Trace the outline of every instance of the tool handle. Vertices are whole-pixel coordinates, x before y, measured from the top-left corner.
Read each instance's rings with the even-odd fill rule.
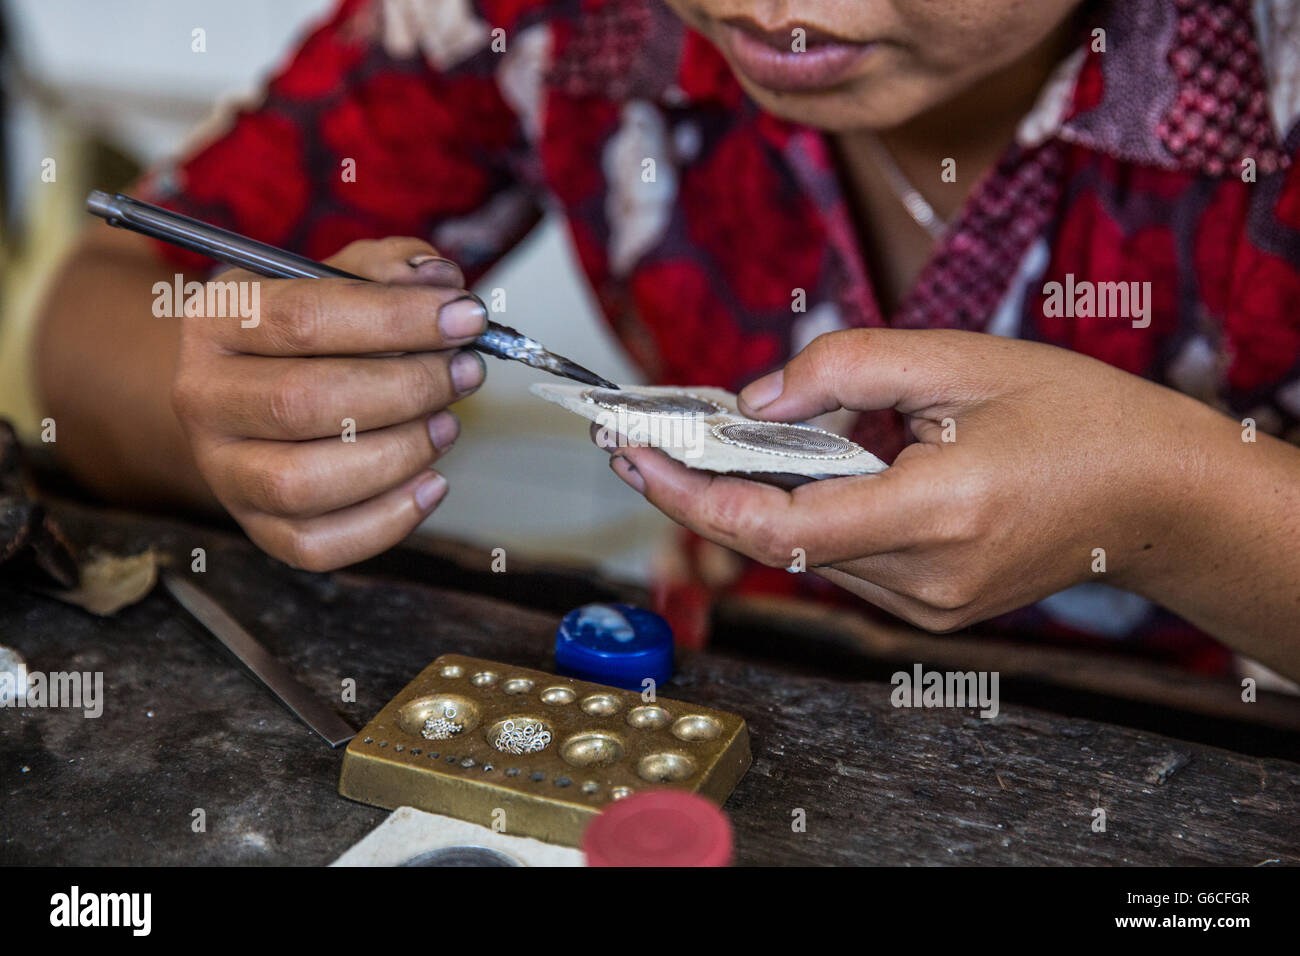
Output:
[[[88,211],[105,219],[109,225],[130,230],[271,278],[322,278],[333,277],[361,279],[356,275],[169,210],[119,194],[113,196],[98,190],[90,192],[86,202]]]

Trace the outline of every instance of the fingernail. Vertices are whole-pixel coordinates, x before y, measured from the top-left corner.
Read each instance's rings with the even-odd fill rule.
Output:
[[[440,284],[462,286],[464,282],[463,272],[455,262],[440,256],[432,254],[418,254],[407,259],[408,266],[414,270],[420,270],[430,278]]]
[[[453,384],[459,394],[463,395],[477,388],[485,380],[486,368],[484,361],[477,353],[470,351],[461,351],[452,360],[450,366],[450,373]]]
[[[783,370],[777,370],[751,383],[742,390],[738,396],[749,408],[757,410],[769,404],[781,395],[783,388]]]
[[[617,454],[610,457],[610,467],[621,479],[639,493],[645,494],[645,483],[643,477],[631,462],[621,455]]]
[[[474,297],[465,295],[443,305],[439,312],[439,324],[443,334],[451,338],[461,338],[480,335],[487,329],[487,313],[481,303]]]
[[[414,497],[418,508],[422,511],[429,511],[445,496],[447,489],[447,481],[442,475],[432,471],[418,483],[414,492]]]
[[[430,418],[427,423],[430,436],[435,447],[440,450],[444,450],[454,443],[460,434],[460,425],[456,416],[448,411],[441,411]]]

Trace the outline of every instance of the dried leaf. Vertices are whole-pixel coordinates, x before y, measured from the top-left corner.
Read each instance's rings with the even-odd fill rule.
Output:
[[[108,616],[143,599],[152,591],[157,582],[159,567],[159,556],[151,549],[136,555],[123,557],[107,554],[92,554],[80,567],[80,586],[74,589],[59,591],[42,589],[42,593],[81,607],[98,616]]]

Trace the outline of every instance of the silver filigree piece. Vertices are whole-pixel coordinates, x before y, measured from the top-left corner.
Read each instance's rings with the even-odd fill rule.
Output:
[[[542,724],[524,721],[517,724],[514,720],[506,720],[503,724],[494,745],[500,751],[517,755],[544,750],[551,743],[552,735]]]
[[[444,706],[443,716],[426,720],[422,733],[423,738],[434,740],[446,740],[458,734],[464,729],[462,724],[458,724],[453,721],[458,713],[454,705],[448,704]]]
[[[719,414],[728,411],[725,407],[717,403],[688,392],[669,394],[639,393],[631,389],[615,390],[594,388],[583,392],[583,400],[612,411],[625,411],[629,414],[696,417]]]
[[[848,459],[865,451],[854,442],[833,433],[812,426],[766,422],[732,422],[713,426],[712,433],[720,441],[754,451],[778,456],[809,459]]]

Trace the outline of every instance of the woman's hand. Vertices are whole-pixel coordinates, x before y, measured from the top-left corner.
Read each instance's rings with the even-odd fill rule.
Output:
[[[1187,397],[1078,354],[1040,344],[956,331],[854,330],[821,336],[781,370],[754,382],[741,393],[741,409],[751,417],[794,422],[836,409],[899,409],[918,438],[880,475],[829,479],[786,491],[748,480],[692,471],[652,448],[618,447],[611,461],[612,469],[665,513],[703,536],[772,566],[790,566],[802,548],[809,567],[869,601],[928,630],[949,631],[1021,606],[1083,581],[1104,581],[1163,601],[1224,638],[1280,630],[1300,599],[1293,571],[1277,601],[1243,608],[1233,590],[1267,585],[1249,577],[1297,565],[1294,539],[1287,554],[1269,553],[1250,516],[1233,505],[1258,487],[1278,506],[1277,531],[1294,535],[1300,494],[1300,452],[1271,438],[1242,442],[1242,425]]]
[[[184,317],[172,401],[204,478],[222,504],[261,548],[293,566],[323,571],[355,562],[392,546],[411,533],[444,497],[448,483],[429,466],[459,437],[459,422],[445,407],[480,387],[486,367],[477,353],[462,349],[485,330],[487,317],[480,304],[464,292],[462,272],[421,240],[395,238],[353,243],[327,262],[376,283],[342,279],[275,280],[236,270],[221,274],[220,282],[260,282],[260,315],[247,328],[240,318]]]

